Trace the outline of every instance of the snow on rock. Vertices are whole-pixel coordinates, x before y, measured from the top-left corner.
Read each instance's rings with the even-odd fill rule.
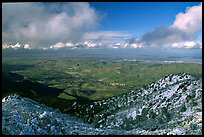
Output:
[[[48,116],[48,114],[45,110],[42,114],[40,114],[39,118],[43,118]]]
[[[75,134],[94,135],[107,134],[105,135],[112,134],[123,134],[123,132],[121,131],[108,130],[100,129],[102,130],[96,129],[91,125],[84,123],[83,123],[75,118],[68,115],[59,113],[52,109],[47,107],[46,106],[35,102],[35,105],[32,105],[33,101],[32,100],[15,95],[16,96],[8,96],[2,103],[2,133],[6,135],[61,135],[59,134],[68,135]],[[36,107],[36,104],[38,104],[39,107]],[[15,105],[17,103],[20,105]],[[52,112],[52,115],[49,114]],[[26,112],[24,111],[27,110]]]
[[[184,128],[175,128],[174,130],[166,134],[169,135],[182,135],[186,134],[186,131],[188,131]]]
[[[180,85],[176,85],[174,86],[169,90],[166,91],[168,92],[164,92],[163,97],[165,97],[170,98],[177,90],[179,86]]]
[[[127,118],[132,117],[134,121],[134,118],[135,120],[137,113],[136,115],[136,111],[134,111],[130,113],[127,115]]]
[[[105,119],[103,126],[105,127],[117,129],[127,129],[127,127],[129,131],[137,130],[137,134],[166,134],[172,131],[176,127],[181,127],[185,124],[189,128],[185,130],[187,130],[189,134],[201,134],[200,129],[196,131],[190,127],[190,123],[199,123],[200,119],[195,120],[195,118],[190,118],[198,111],[202,108],[201,98],[202,88],[202,83],[200,79],[196,79],[187,73],[181,74],[173,74],[166,76],[144,88],[134,91],[129,92],[124,94],[119,97],[112,97],[106,102],[107,106],[106,115],[108,115]],[[195,93],[194,102],[187,101],[187,96],[192,94],[192,91],[196,91]],[[146,131],[138,132],[144,128]],[[164,128],[166,129],[157,129],[157,127]],[[197,106],[192,107],[192,103]],[[110,115],[114,115],[114,117],[109,117]],[[147,130],[149,127],[152,131]],[[155,120],[151,120],[153,116]],[[136,129],[139,125],[140,129]],[[188,134],[184,133],[182,129],[182,134]],[[175,134],[180,134],[180,129],[179,132]],[[162,126],[159,126],[161,122]],[[178,129],[174,131],[177,132]],[[97,104],[97,102],[94,103]]]
[[[12,96],[8,96],[2,99],[2,133],[8,135],[20,135],[18,134],[27,135],[70,135],[74,134],[97,135],[110,134],[126,135],[130,134],[139,135],[162,135],[166,134],[170,135],[197,134],[202,134],[202,79],[197,79],[186,73],[181,74],[173,74],[166,76],[144,88],[125,93],[120,96],[114,97],[104,100],[96,101],[89,105],[84,109],[88,111],[79,111],[76,115],[94,122],[89,124],[82,122],[83,120],[72,117],[66,114],[62,114],[58,111],[54,110],[36,102],[16,95]],[[78,104],[74,103],[72,107],[75,106],[82,110]],[[191,98],[190,102],[187,98]]]
[[[2,100],[2,103],[5,102],[6,98],[5,100],[5,96]]]

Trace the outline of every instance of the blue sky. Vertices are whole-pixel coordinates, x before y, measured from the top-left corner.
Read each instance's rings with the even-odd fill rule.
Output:
[[[98,11],[104,15],[104,19],[100,22],[101,25],[99,29],[102,30],[125,31],[132,32],[140,35],[145,33],[146,32],[151,31],[158,26],[163,25],[171,25],[175,19],[175,16],[180,12],[185,12],[187,6],[188,7],[201,4],[198,2],[91,2],[90,5],[92,6]]]
[[[4,3],[2,7],[2,45],[14,45],[6,47],[20,47],[18,43],[22,45],[27,44],[25,47],[31,47],[47,49],[52,47],[56,48],[75,47],[80,43],[84,43],[88,47],[97,47],[101,45],[108,47],[121,48],[119,47],[142,48],[147,48],[151,47],[162,48],[202,48],[202,3],[198,2],[94,2],[58,3],[54,2],[40,3],[32,2],[34,3]]]

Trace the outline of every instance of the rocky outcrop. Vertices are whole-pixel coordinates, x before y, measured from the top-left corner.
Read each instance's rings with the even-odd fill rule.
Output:
[[[119,134],[127,134],[144,135],[148,134],[152,135],[157,134],[179,135],[202,134],[202,79],[197,79],[186,73],[178,74],[177,75],[173,74],[167,76],[141,89],[129,92],[122,95],[110,98],[106,100],[97,101],[91,104],[87,104],[86,106],[80,106],[75,102],[70,109],[75,109],[77,107],[76,116],[81,117],[81,119],[60,113],[59,111],[48,107],[26,98],[23,98],[17,95],[9,96],[2,99],[2,130],[3,134],[12,135],[36,135],[40,134],[47,135],[65,135],[78,134],[95,135],[106,134],[110,135]],[[85,123],[87,122],[92,124]]]
[[[116,134],[123,134],[123,132],[121,131],[109,130],[105,130],[97,128],[95,128],[91,125],[85,123],[80,120],[65,114],[61,114],[58,110],[55,110],[46,106],[42,104],[38,104],[38,103],[29,99],[21,97],[17,95],[12,95],[14,96],[8,96],[2,99],[2,133],[6,135],[75,135],[79,134],[85,135]]]

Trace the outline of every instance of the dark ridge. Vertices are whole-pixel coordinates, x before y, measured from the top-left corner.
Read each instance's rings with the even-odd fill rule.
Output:
[[[24,65],[18,65],[20,64],[15,65],[12,65],[4,63],[2,65],[2,72],[7,72],[21,70],[26,70],[26,69],[34,67],[34,65],[26,65],[28,64]]]

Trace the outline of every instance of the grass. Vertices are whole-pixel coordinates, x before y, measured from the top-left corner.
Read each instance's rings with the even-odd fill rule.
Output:
[[[11,71],[14,73],[24,76],[35,81],[39,81],[47,86],[62,89],[78,96],[85,97],[92,100],[98,100],[106,98],[113,96],[119,95],[125,92],[143,87],[157,80],[166,75],[174,73],[175,74],[186,72],[191,74],[196,77],[201,78],[202,76],[202,64],[186,63],[174,63],[170,64],[148,63],[143,63],[123,61],[93,61],[89,60],[85,61],[57,61],[53,60],[41,59],[8,59],[3,61],[3,72]],[[73,101],[74,97],[62,93],[57,97]],[[125,86],[111,86],[110,83],[122,83],[127,85]],[[85,91],[90,92],[90,94],[86,94]]]
[[[67,95],[68,94],[62,93],[58,96],[58,98],[62,98],[68,100],[72,100],[77,99],[75,97]]]
[[[16,93],[25,97],[27,97],[53,108],[58,109],[62,112],[67,113],[74,116],[78,113],[85,110],[87,105],[95,100],[99,100],[106,99],[113,96],[117,96],[145,86],[169,74],[175,74],[185,72],[189,73],[198,78],[202,77],[202,64],[185,63],[177,64],[174,63],[170,64],[146,63],[130,62],[108,61],[55,61],[43,59],[16,59],[14,60],[9,60],[3,61],[3,72],[2,70],[3,78],[3,97],[7,95]],[[124,86],[114,86],[110,83],[116,83],[127,84]],[[192,105],[197,106],[196,102],[192,98],[191,103]],[[75,102],[77,102],[77,106],[81,106],[75,108],[71,105]],[[138,98],[138,103],[142,100]],[[13,72],[15,74],[10,74],[9,72]]]

